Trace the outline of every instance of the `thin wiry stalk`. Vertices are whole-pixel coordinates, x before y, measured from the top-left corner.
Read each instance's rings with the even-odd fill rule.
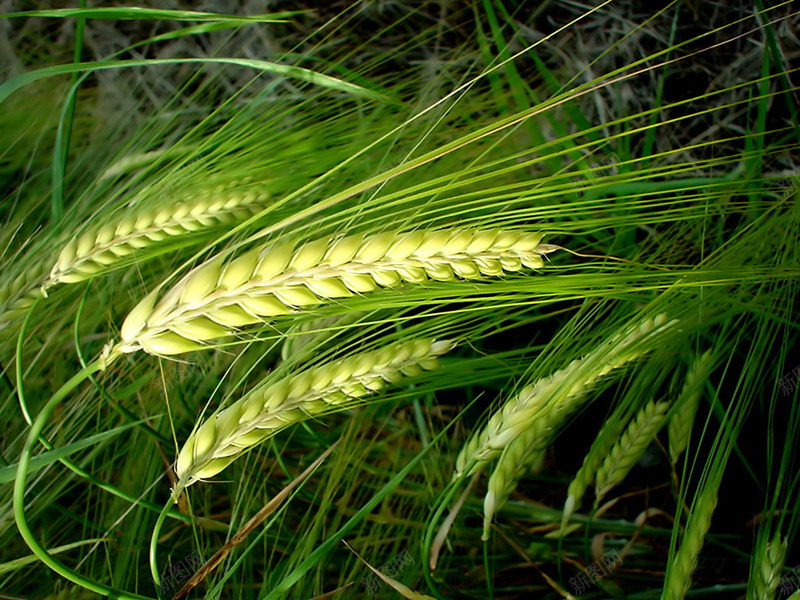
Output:
[[[418,284],[430,279],[444,281],[495,276],[525,268],[543,267],[543,255],[555,248],[540,243],[544,234],[497,230],[421,230],[403,233],[394,231],[367,236],[358,235],[336,238],[324,237],[297,247],[291,242],[256,248],[224,264],[221,257],[213,258],[192,271],[159,300],[154,291],[131,311],[121,327],[121,342],[106,351],[110,360],[120,354],[141,350],[158,355],[173,355],[206,347],[208,342],[234,333],[237,329],[328,301],[405,283]]]
[[[396,383],[405,376],[413,376],[438,367],[437,357],[453,348],[453,342],[420,339],[345,358],[290,375],[274,383],[262,384],[234,403],[208,419],[192,433],[180,451],[176,465],[180,488],[217,474],[246,451],[291,424],[332,412],[348,409],[367,402],[366,397],[392,383]]]

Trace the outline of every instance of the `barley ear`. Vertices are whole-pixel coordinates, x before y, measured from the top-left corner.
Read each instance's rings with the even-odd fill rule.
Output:
[[[766,551],[754,557],[755,571],[754,591],[756,600],[773,600],[779,583],[787,552],[787,540],[781,540],[780,534],[776,533],[772,540],[766,545]]]
[[[452,349],[454,342],[419,339],[390,346],[376,351],[359,354],[294,373],[274,382],[268,381],[259,385],[239,400],[212,416],[194,430],[179,452],[175,468],[180,481],[175,489],[179,490],[197,481],[214,476],[251,448],[283,429],[295,423],[333,412],[350,409],[369,402],[369,396],[406,376],[414,376],[439,367],[437,357]]]
[[[211,341],[234,333],[247,326],[267,322],[278,316],[299,311],[340,298],[406,284],[416,284],[430,280],[443,281],[479,279],[543,265],[543,255],[552,249],[539,243],[544,234],[518,231],[454,229],[406,232],[387,232],[368,236],[354,235],[341,238],[325,237],[300,245],[285,241],[257,248],[229,260],[221,255],[198,266],[158,300],[135,335],[123,335],[114,352],[121,353],[141,350],[158,355],[178,354],[206,346]]]
[[[511,399],[506,401],[502,408],[494,413],[485,427],[472,435],[468,441],[463,445],[456,459],[456,468],[452,479],[460,477],[469,468],[469,474],[473,474],[491,460],[500,454],[506,445],[524,430],[531,426],[537,417],[546,409],[546,399],[543,394],[537,394],[535,385],[527,385]]]
[[[13,279],[0,286],[0,330],[4,329],[14,320],[26,314],[36,300],[44,295],[41,286],[44,280],[44,264],[35,262],[31,268],[23,272]]]
[[[552,416],[559,415],[561,420],[577,407],[595,382],[604,376],[646,353],[651,347],[640,343],[651,335],[676,325],[676,321],[669,321],[664,313],[653,318],[649,318],[632,327],[627,326],[583,358],[572,361],[567,367],[539,380],[534,384],[526,386],[493,414],[484,428],[474,433],[461,449],[457,457],[453,480],[461,477],[465,472],[474,473],[488,461],[498,456],[508,443],[530,428],[545,410],[553,410]]]
[[[686,593],[691,587],[691,577],[698,564],[698,557],[703,545],[705,536],[710,527],[712,516],[718,500],[718,483],[712,484],[709,480],[704,488],[694,506],[684,532],[679,549],[675,554],[666,576],[663,596],[663,600],[683,600]]]
[[[224,187],[220,187],[198,195],[190,200],[166,203],[162,208],[146,208],[133,211],[112,223],[93,225],[76,238],[65,244],[52,267],[44,287],[48,289],[59,284],[75,283],[111,270],[124,259],[139,250],[165,240],[244,220],[252,215],[267,203],[269,195],[262,191],[233,191]]]
[[[577,403],[585,390],[586,379],[581,379],[580,372],[582,364],[580,360],[575,360],[565,368],[522,388],[518,394],[506,401],[502,408],[494,413],[485,427],[474,434],[462,448],[457,457],[454,479],[460,477],[471,464],[470,474],[474,473],[486,463],[499,456],[504,449],[513,441],[524,435],[536,437],[542,436],[556,414],[566,415]]]
[[[596,475],[596,496],[598,502],[612,489],[622,482],[653,440],[664,423],[669,404],[665,402],[655,403],[651,400],[636,416],[610,451],[598,469]]]
[[[545,413],[537,419],[538,425],[531,428],[509,443],[502,452],[489,479],[486,495],[484,499],[484,523],[482,537],[484,541],[488,539],[491,521],[507,500],[528,468],[540,458],[540,451],[548,438],[549,425],[553,417]]]
[[[675,464],[688,445],[697,411],[702,394],[702,387],[713,366],[712,352],[708,351],[695,359],[687,374],[684,385],[677,401],[677,410],[668,422],[668,439],[670,456],[673,464]]]
[[[609,454],[622,435],[626,424],[625,420],[612,417],[604,424],[586,455],[580,468],[569,485],[567,499],[563,510],[562,523],[562,530],[564,530],[573,512],[579,508],[586,491],[594,480],[597,470]]]

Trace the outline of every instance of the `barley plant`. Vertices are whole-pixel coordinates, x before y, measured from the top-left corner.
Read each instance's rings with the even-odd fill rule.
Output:
[[[637,415],[622,434],[598,468],[596,475],[596,497],[598,502],[605,497],[611,490],[622,482],[626,476],[639,460],[662,426],[669,406],[664,402],[655,403],[651,400]]]
[[[198,480],[216,475],[249,448],[261,442],[292,423],[339,410],[345,410],[364,402],[363,398],[406,375],[412,376],[439,367],[436,358],[451,348],[450,342],[421,339],[346,358],[293,374],[271,384],[262,384],[234,403],[208,419],[191,434],[178,454],[175,470],[179,478],[178,491]]]
[[[780,538],[780,534],[776,534],[773,539],[768,542],[764,551],[754,553],[753,560],[755,568],[755,575],[753,586],[756,599],[771,600],[775,597],[781,578],[787,550],[786,542]]]
[[[677,412],[668,420],[669,450],[672,462],[675,463],[686,449],[689,443],[694,422],[702,394],[702,388],[712,367],[713,355],[708,351],[695,359],[686,375],[681,393],[676,400]]]
[[[30,2],[0,1],[0,370],[0,598],[228,599],[331,598],[638,598],[786,598],[800,590],[800,452],[800,317],[800,141],[796,2],[467,1],[335,0],[328,2]]]

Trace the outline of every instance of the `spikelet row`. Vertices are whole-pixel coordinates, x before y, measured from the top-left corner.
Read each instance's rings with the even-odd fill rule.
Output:
[[[563,420],[564,416],[563,412],[551,412],[537,418],[533,426],[511,441],[502,452],[489,479],[487,493],[484,500],[484,519],[483,540],[488,539],[489,526],[495,514],[502,507],[522,476],[530,465],[541,459],[552,432]],[[633,466],[639,459],[662,425],[668,408],[668,404],[650,402],[637,416],[617,440],[607,455],[603,455],[597,474],[598,485],[602,486],[601,494],[604,494],[621,482]]]
[[[541,451],[548,438],[548,431],[552,428],[547,417],[537,420],[544,425],[531,428],[510,442],[501,453],[489,480],[486,494],[484,498],[484,522],[482,540],[488,540],[491,521],[499,509],[503,506],[525,472],[535,461],[541,457]]]
[[[754,593],[755,600],[774,600],[777,589],[779,585],[788,547],[787,541],[781,539],[780,532],[777,532],[771,541],[767,544],[765,552],[754,555],[755,569]]]
[[[682,391],[677,401],[678,409],[668,424],[668,434],[669,452],[674,465],[688,445],[701,396],[702,385],[707,378],[713,366],[713,358],[711,352],[707,351],[695,360],[687,373]]]
[[[708,481],[695,503],[683,535],[680,546],[674,556],[666,577],[662,599],[667,600],[684,600],[687,591],[691,588],[692,575],[697,566],[699,555],[703,545],[706,534],[710,527],[712,516],[717,504],[719,483]]]
[[[331,300],[405,284],[420,284],[430,279],[442,281],[498,276],[504,273],[543,266],[543,255],[555,248],[540,243],[544,234],[497,230],[422,230],[405,233],[389,232],[367,236],[358,235],[336,238],[321,238],[297,247],[292,243],[280,243],[254,249],[226,262],[218,256],[194,269],[159,300],[154,291],[130,312],[121,329],[121,341],[108,352],[109,357],[142,349],[157,355],[172,355],[204,348],[208,342],[234,333],[240,328]]]
[[[596,475],[596,492],[597,502],[601,499],[612,489],[622,482],[633,467],[639,460],[664,424],[669,405],[667,402],[656,402],[650,401],[635,417],[612,448],[598,469]]]
[[[587,490],[594,480],[597,470],[609,454],[611,450],[619,440],[626,426],[626,420],[611,418],[604,424],[586,455],[579,470],[568,486],[568,495],[564,506],[562,520],[562,531],[565,527],[570,517],[579,506]]]
[[[141,210],[127,215],[117,223],[93,227],[64,246],[50,272],[44,288],[49,288],[58,284],[79,282],[109,270],[116,263],[138,250],[167,239],[243,220],[249,217],[268,201],[269,195],[260,191],[234,192],[220,187],[189,201],[165,204],[162,208]]]
[[[518,394],[506,402],[502,408],[494,413],[485,427],[474,434],[462,448],[457,458],[454,478],[458,478],[471,466],[470,473],[474,472],[487,462],[497,457],[509,443],[530,429],[556,423],[573,409],[595,381],[647,352],[651,348],[641,343],[644,338],[674,325],[676,321],[668,321],[665,313],[653,318],[648,318],[632,329],[627,329],[601,345],[590,355],[574,361],[564,369],[523,388]]]
[[[38,297],[43,296],[40,287],[44,278],[44,268],[43,263],[34,263],[31,268],[24,271],[15,278],[0,287],[0,331],[12,321],[24,315]]]
[[[438,367],[437,357],[454,347],[452,342],[422,339],[390,346],[380,350],[356,355],[292,374],[274,383],[260,385],[231,405],[212,416],[191,434],[179,453],[176,466],[180,488],[217,474],[250,448],[291,424],[328,413],[351,408],[364,402],[367,396],[407,376],[413,376]]]

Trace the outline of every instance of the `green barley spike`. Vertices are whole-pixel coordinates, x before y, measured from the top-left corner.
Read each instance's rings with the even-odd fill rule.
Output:
[[[251,448],[292,424],[329,413],[353,408],[369,402],[369,396],[406,376],[414,376],[439,367],[437,358],[453,348],[453,342],[445,340],[418,339],[332,361],[294,373],[274,382],[269,379],[226,408],[211,416],[191,434],[179,452],[175,470],[179,478],[177,489],[182,489],[199,480],[214,476]]]
[[[586,491],[594,480],[597,471],[623,433],[626,423],[625,419],[610,418],[604,425],[586,455],[580,468],[568,487],[568,495],[564,508],[562,520],[562,530],[564,529],[571,515],[579,506]]]
[[[719,481],[712,483],[707,483],[700,496],[696,501],[685,529],[681,544],[673,559],[671,566],[667,573],[662,600],[682,600],[691,586],[691,577],[698,564],[698,557],[703,545],[705,536],[710,527],[712,515],[717,505]]]
[[[668,423],[668,432],[669,452],[673,464],[675,464],[688,445],[696,414],[702,394],[701,390],[704,383],[713,367],[713,358],[711,352],[707,351],[696,359],[687,373],[684,385],[677,402],[677,411]]]
[[[651,400],[647,405],[634,419],[611,450],[597,471],[596,478],[596,494],[598,502],[612,489],[622,482],[627,475],[644,453],[663,425],[668,408],[668,403],[664,402],[655,403]]]
[[[753,557],[756,563],[754,576],[755,600],[773,600],[779,583],[786,556],[787,548],[787,540],[781,540],[779,531],[766,546],[765,552],[758,553]]]

